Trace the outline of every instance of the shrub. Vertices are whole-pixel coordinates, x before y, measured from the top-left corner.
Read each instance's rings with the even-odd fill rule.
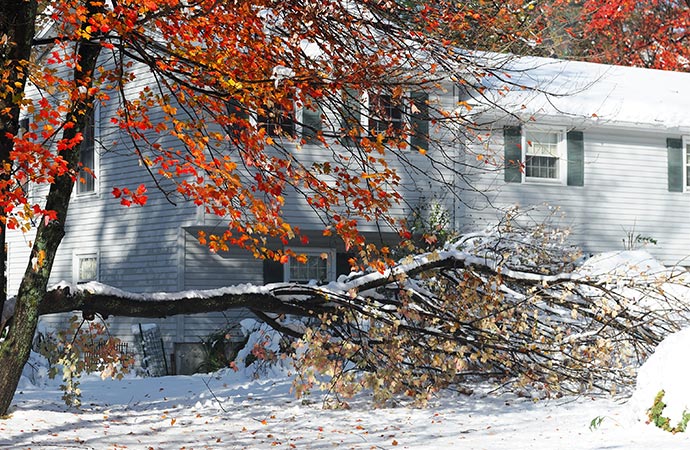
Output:
[[[60,388],[63,392],[62,398],[68,406],[80,407],[81,403],[80,377],[83,372],[99,372],[102,378],[114,378],[121,379],[132,367],[134,360],[130,354],[122,351],[121,340],[110,335],[103,320],[90,322],[84,328],[85,320],[81,320],[76,316],[72,316],[69,320],[69,327],[54,333],[47,333],[39,335],[37,346],[37,351],[47,359],[49,364],[49,375],[52,380],[61,370],[63,381]]]
[[[663,402],[663,398],[665,394],[665,390],[661,390],[655,397],[652,407],[647,411],[648,419],[649,419],[647,423],[654,423],[654,425],[661,429],[672,433],[685,432],[688,424],[690,421],[690,413],[685,410],[682,415],[681,419],[676,426],[672,427],[670,418],[662,416],[663,411],[666,407],[666,403]]]

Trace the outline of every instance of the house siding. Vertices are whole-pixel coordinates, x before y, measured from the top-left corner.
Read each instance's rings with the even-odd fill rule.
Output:
[[[386,161],[388,167],[395,170],[400,179],[396,185],[389,185],[384,188],[389,193],[396,191],[404,197],[397,203],[393,203],[386,215],[398,219],[411,219],[414,210],[424,206],[432,199],[440,200],[452,211],[453,198],[451,187],[455,181],[452,166],[447,164],[450,158],[455,158],[457,146],[453,134],[430,125],[430,147],[425,155],[408,145],[405,149],[387,150]],[[313,163],[323,163],[330,160],[336,166],[336,155],[349,158],[347,164],[350,175],[357,176],[362,174],[359,159],[370,156],[377,158],[384,156],[378,154],[366,155],[359,149],[342,145],[335,140],[331,140],[328,147],[321,144],[307,144],[299,146],[289,142],[284,142],[285,151],[295,155],[308,170]],[[312,208],[303,194],[288,186],[283,194],[285,201],[282,211],[287,222],[304,230],[323,230],[324,223],[319,213]],[[448,111],[454,109],[456,100],[453,85],[448,83],[442,92],[428,96],[432,109]],[[383,230],[387,232],[394,231],[384,220],[374,221],[366,221],[358,217],[352,217],[358,221],[359,230],[365,233]],[[326,130],[330,127],[339,127],[341,122],[341,112],[324,108],[323,113],[325,117],[323,124],[325,134],[338,133],[337,129]],[[339,199],[345,204],[333,205],[333,210],[344,214],[353,207],[351,199]],[[219,220],[211,214],[206,214],[200,222],[205,225],[216,224]],[[367,163],[368,171],[374,171],[382,165]],[[367,119],[363,113],[361,119],[364,127]],[[323,175],[323,180],[329,182],[334,181]],[[433,160],[445,162],[439,164]]]
[[[690,235],[687,228],[690,218],[690,193],[668,193],[666,134],[655,131],[606,128],[584,128],[584,186],[551,185],[544,183],[504,183],[502,171],[475,174],[476,188],[485,193],[486,199],[474,194],[462,223],[464,229],[469,230],[496,223],[503,211],[515,205],[525,208],[540,205],[549,205],[530,215],[538,220],[545,220],[553,213],[551,220],[555,225],[571,228],[573,242],[579,245],[587,252],[593,252],[624,249],[623,240],[631,233],[656,239],[659,245],[649,245],[645,249],[667,264],[677,264],[690,255]],[[495,133],[490,150],[499,156],[503,150],[503,138]]]

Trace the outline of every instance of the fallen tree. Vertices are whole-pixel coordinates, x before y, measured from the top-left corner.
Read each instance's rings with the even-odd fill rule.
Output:
[[[345,396],[365,387],[373,389],[377,402],[384,402],[395,394],[406,393],[423,402],[438,389],[480,376],[490,376],[511,382],[514,387],[539,388],[541,395],[615,388],[632,382],[636,367],[665,336],[688,323],[689,311],[685,296],[690,292],[680,286],[686,279],[686,271],[665,269],[653,259],[625,267],[617,264],[605,269],[598,263],[578,261],[578,252],[563,245],[563,234],[535,227],[528,231],[505,225],[489,232],[467,235],[439,250],[405,258],[384,272],[356,273],[324,286],[280,283],[263,286],[246,285],[206,291],[192,291],[169,294],[133,294],[96,283],[75,286],[63,284],[50,290],[41,305],[40,314],[81,310],[85,319],[101,316],[161,317],[247,307],[278,331],[294,339],[294,347],[304,347],[295,363],[300,370],[299,389],[308,389],[316,385],[319,372],[330,376],[325,387]],[[295,316],[318,318],[311,327],[293,327]],[[619,255],[609,255],[616,262]]]

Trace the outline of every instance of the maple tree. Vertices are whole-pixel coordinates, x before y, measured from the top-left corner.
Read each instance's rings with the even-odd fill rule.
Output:
[[[624,0],[611,1],[605,0],[558,0],[540,5],[551,32],[549,42],[555,55],[566,58],[583,59],[595,62],[669,70],[688,71],[690,67],[690,1],[646,0],[642,1]]]
[[[160,189],[172,201],[189,201],[229,221],[225,232],[200,237],[213,251],[239,245],[260,257],[284,261],[290,255],[266,247],[266,236],[286,240],[300,237],[300,230],[284,220],[282,209],[289,186],[303,195],[325,223],[325,233],[338,234],[349,247],[369,249],[358,230],[358,220],[381,221],[407,235],[404,225],[388,211],[403,199],[397,188],[399,179],[389,158],[409,161],[401,151],[415,131],[408,122],[364,130],[360,121],[351,120],[298,137],[280,117],[301,107],[318,114],[322,105],[346,112],[348,101],[358,105],[362,91],[388,96],[393,103],[405,101],[405,91],[435,88],[442,78],[461,80],[460,74],[475,71],[479,77],[493,69],[477,63],[459,48],[502,50],[538,40],[527,3],[379,1],[274,2],[265,0],[229,2],[196,1],[2,0],[0,22],[0,201],[2,242],[8,229],[35,230],[30,260],[17,295],[13,319],[0,346],[0,414],[6,413],[28,354],[39,313],[45,305],[46,288],[64,226],[73,187],[93,174],[79,162],[79,153],[95,107],[111,104],[119,105],[111,123],[128,136],[131,157],[138,158],[151,180],[146,186],[112,186],[112,194],[126,206],[145,205],[150,187]],[[294,150],[310,138],[330,150],[331,160],[321,163],[302,161]],[[435,125],[440,125],[451,116],[424,101],[406,112],[437,117]],[[24,190],[27,183],[46,187],[46,198],[33,202]],[[381,269],[385,264],[385,252],[367,260]],[[20,129],[21,115],[30,117],[29,130]],[[152,82],[143,89],[135,83],[144,76]],[[249,120],[250,113],[269,120]],[[0,261],[6,261],[4,244]],[[427,153],[420,146],[412,152]]]
[[[453,157],[452,143],[437,141],[416,145],[421,130],[413,126],[420,118],[460,136],[472,132],[475,125],[463,115],[464,107],[447,109],[409,93],[442,89],[442,80],[480,79],[500,70],[465,49],[540,53],[545,6],[519,0],[502,2],[340,1],[197,1],[0,0],[0,261],[4,287],[7,229],[33,230],[31,257],[15,301],[13,318],[0,345],[0,415],[6,414],[30,350],[39,314],[80,309],[87,318],[96,313],[149,317],[248,306],[278,329],[290,334],[270,313],[282,312],[319,317],[326,327],[300,336],[313,343],[304,366],[334,372],[335,351],[376,374],[357,383],[389,383],[381,397],[408,389],[418,396],[454,380],[463,364],[480,365],[505,375],[523,375],[539,382],[564,379],[582,381],[603,371],[582,363],[592,356],[605,361],[614,354],[605,340],[569,341],[539,315],[553,308],[580,308],[570,298],[588,282],[562,287],[572,279],[552,278],[558,289],[536,283],[529,272],[512,271],[513,292],[537,293],[533,303],[509,298],[500,290],[507,273],[491,263],[478,268],[448,257],[370,283],[353,281],[356,288],[335,297],[313,287],[280,288],[270,293],[165,302],[137,302],[129,298],[46,290],[64,228],[73,189],[94,174],[78,158],[95,108],[116,104],[117,113],[108,119],[128,140],[126,158],[137,158],[150,181],[143,185],[110,187],[123,206],[144,206],[152,189],[160,190],[171,202],[189,201],[227,221],[227,229],[198,238],[216,252],[237,245],[260,257],[282,261],[299,255],[267,246],[268,237],[284,242],[307,238],[282,213],[288,194],[299,194],[324,223],[324,233],[338,235],[349,248],[360,250],[363,262],[382,274],[392,261],[389,249],[368,245],[358,227],[362,221],[377,221],[409,238],[410,230],[392,210],[404,200],[396,167],[410,165],[418,155],[444,168]],[[676,2],[592,2],[579,2],[563,16],[555,12],[547,18],[579,42],[563,44],[572,50],[580,42],[593,42],[576,50],[594,59],[613,63],[635,54],[634,64],[667,68],[680,67],[686,54],[687,6]],[[626,308],[592,311],[583,333],[604,324],[625,342],[656,342],[669,324],[660,317],[661,328],[645,328]],[[405,279],[433,269],[441,271],[436,283],[419,281],[434,290],[410,292],[400,288]],[[308,142],[320,143],[327,157],[317,161],[301,158],[299,148]],[[302,118],[299,135],[293,124],[298,107],[328,123],[320,128]],[[364,93],[379,110],[366,124],[360,118]],[[36,200],[27,195],[26,183],[45,188],[46,198]],[[370,337],[358,324],[363,316],[377,325]],[[608,300],[622,301],[603,285],[597,286]],[[352,380],[340,377],[342,391],[352,390]],[[337,111],[342,119],[335,122],[322,111]],[[358,295],[376,288],[384,297]],[[510,328],[515,334],[506,338],[496,327]],[[19,126],[22,117],[30,118],[27,130]],[[574,6],[566,2],[554,2],[552,7]],[[6,301],[4,289],[0,296],[0,311]]]

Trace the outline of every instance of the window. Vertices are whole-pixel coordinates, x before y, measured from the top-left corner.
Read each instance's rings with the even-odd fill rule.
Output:
[[[527,180],[532,179],[560,181],[562,177],[563,171],[560,166],[564,159],[564,133],[559,131],[546,131],[526,130],[523,134],[523,141],[525,172],[525,177]]]
[[[19,125],[18,136],[21,136],[20,137],[24,135],[24,133],[28,132],[30,127],[30,120],[27,116],[19,120]]]
[[[302,263],[291,257],[284,266],[284,280],[290,282],[296,282],[305,283],[314,280],[320,283],[324,283],[335,279],[335,252],[331,249],[305,248],[292,248],[298,254],[302,254],[306,256],[306,262]]]
[[[79,162],[80,166],[79,178],[77,181],[76,191],[78,195],[95,193],[96,189],[96,185],[94,176],[96,168],[96,135],[95,131],[96,125],[96,115],[93,109],[87,118],[83,134],[83,140],[80,146]]]
[[[530,127],[526,128],[507,126],[504,130],[504,142],[505,182],[510,183],[535,182],[561,184],[571,186],[584,186],[584,132],[572,130],[567,133],[565,129],[549,127]]]
[[[288,106],[276,104],[266,106],[260,110],[257,116],[257,128],[265,128],[267,135],[276,137],[285,136],[295,137],[295,130],[294,107],[293,105]]]
[[[367,92],[363,94],[353,89],[347,88],[342,91],[342,102],[339,106],[341,143],[347,146],[351,145],[356,141],[353,137],[360,136],[363,130],[367,128],[370,135],[395,134],[401,132],[407,125],[409,134],[409,143],[412,149],[425,151],[429,149],[429,97],[427,93],[422,91],[413,91],[399,99],[394,99],[390,94]]]
[[[369,94],[369,129],[371,133],[376,135],[385,133],[390,129],[397,131],[401,131],[403,127],[403,110],[401,104],[393,101],[392,95],[384,94]]]
[[[85,283],[91,281],[98,281],[99,277],[99,260],[97,252],[90,252],[88,253],[76,253],[73,258],[73,278],[75,283]]]

